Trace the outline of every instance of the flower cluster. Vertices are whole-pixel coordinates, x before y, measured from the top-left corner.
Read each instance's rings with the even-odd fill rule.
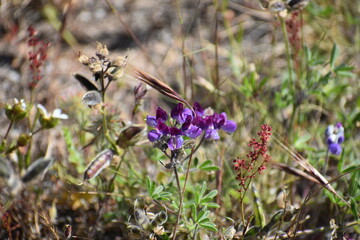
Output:
[[[79,54],[79,61],[86,66],[88,66],[90,70],[94,75],[96,80],[102,77],[99,75],[104,75],[103,77],[108,79],[108,81],[114,81],[120,79],[123,75],[124,71],[123,71],[126,64],[126,57],[125,59],[121,57],[111,60],[109,58],[109,52],[106,46],[97,41],[97,48],[96,57],[89,57],[80,53]]]
[[[257,132],[261,139],[258,141],[254,138],[250,140],[248,146],[252,148],[246,156],[246,159],[242,159],[238,158],[233,160],[234,168],[235,172],[236,170],[237,175],[236,179],[240,182],[239,187],[240,185],[240,192],[243,188],[246,191],[248,187],[251,180],[255,177],[256,173],[261,174],[266,168],[266,164],[271,158],[267,153],[268,148],[267,147],[267,143],[270,138],[272,129],[269,125],[265,124],[261,126],[261,131]],[[259,157],[262,157],[262,161],[259,165],[258,162]]]
[[[39,81],[41,80],[42,76],[42,72],[41,68],[44,64],[47,58],[47,49],[49,45],[49,44],[39,40],[36,36],[36,31],[31,25],[28,29],[28,39],[27,44],[30,48],[31,46],[33,50],[28,53],[28,57],[30,64],[29,68],[32,74],[32,80],[29,84],[30,89],[34,89]]]
[[[183,145],[184,141],[184,137],[188,137],[194,139],[201,135],[204,131],[204,137],[207,139],[211,139],[216,140],[220,138],[218,131],[223,130],[230,133],[236,131],[236,126],[235,122],[227,119],[226,113],[220,113],[222,114],[215,113],[210,109],[204,110],[199,103],[194,103],[194,110],[184,107],[183,103],[178,103],[172,110],[170,114],[173,121],[169,124],[166,123],[169,117],[167,113],[162,108],[158,107],[156,112],[156,116],[147,116],[146,122],[150,126],[156,128],[148,132],[148,139],[154,143],[160,143],[162,147],[168,148],[171,150],[180,149]]]
[[[342,148],[340,144],[344,142],[345,138],[344,137],[344,128],[340,122],[338,122],[335,126],[333,125],[329,125],[326,130],[325,133],[326,138],[326,142],[328,146],[328,150],[333,154],[335,155],[339,155],[342,151]]]

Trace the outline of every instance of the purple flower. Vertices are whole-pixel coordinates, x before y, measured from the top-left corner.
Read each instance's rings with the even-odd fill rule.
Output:
[[[164,122],[168,119],[168,115],[167,114],[162,108],[158,107],[156,112],[156,116],[152,116],[148,115],[146,119],[146,123],[150,126],[152,127],[156,127],[159,121]]]
[[[178,123],[182,124],[190,117],[192,120],[193,116],[193,111],[188,108],[184,108],[183,104],[181,103],[180,103],[176,105],[174,109],[172,109],[171,113],[171,117],[177,121]]]
[[[340,144],[332,143],[331,145],[330,143],[328,147],[330,152],[335,155],[339,155],[342,151],[342,148]]]
[[[195,102],[193,108],[196,114],[196,116],[202,117],[204,114],[204,110],[198,102]]]
[[[153,142],[159,140],[160,138],[163,134],[156,130],[152,130],[148,132],[148,137],[149,141]]]
[[[168,121],[169,125],[166,123],[168,119],[168,115],[162,108],[158,107],[156,112],[156,116],[147,116],[146,120],[147,124],[155,129],[148,132],[148,139],[152,142],[157,142],[164,146],[164,144],[171,150],[173,150],[181,148],[184,142],[184,136],[194,139],[204,133],[204,137],[207,139],[212,139],[216,140],[220,138],[218,131],[222,130],[230,133],[235,131],[237,127],[235,121],[227,120],[227,116],[224,112],[220,114],[214,112],[208,107],[205,111],[199,103],[195,103],[193,110],[184,107],[183,103],[179,103],[172,109],[170,114],[172,121]]]
[[[207,139],[211,139],[216,140],[220,138],[219,133],[218,135],[218,130],[223,130],[230,133],[235,131],[237,127],[234,121],[228,120],[227,121],[227,116],[224,112],[220,114],[216,113],[212,114],[214,115],[199,117],[201,116],[197,116],[194,120],[194,124],[200,128],[205,131],[205,138]],[[199,110],[200,108],[202,109],[200,105],[198,105]]]
[[[344,142],[345,138],[344,137],[344,129],[341,123],[339,121],[335,126],[333,125],[329,125],[326,130],[325,133],[326,138],[326,142],[328,145],[328,149],[331,153],[335,155],[339,155],[342,151],[342,147],[339,145]]]

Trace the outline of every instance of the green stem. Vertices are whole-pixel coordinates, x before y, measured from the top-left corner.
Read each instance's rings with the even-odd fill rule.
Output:
[[[176,164],[174,167],[174,173],[175,175],[180,197],[179,209],[173,233],[173,238],[171,239],[175,240],[176,236],[177,230],[181,216],[181,212],[183,204],[184,193],[186,188],[187,182],[189,176],[190,168],[192,160],[192,157],[195,149],[193,147],[191,152],[189,161],[187,169],[185,178],[184,183],[183,189],[181,191],[180,183],[176,167]]]
[[[176,166],[175,164],[173,168],[174,172],[176,181],[178,189],[178,191],[180,199],[179,208],[177,217],[175,225],[173,232],[173,238],[171,239],[175,240],[176,239],[176,235],[178,226],[181,216],[182,205],[183,201],[182,196],[180,184],[180,182]]]
[[[325,175],[327,170],[328,163],[329,157],[329,149],[328,147],[326,154],[325,161],[322,173],[324,174],[322,175]]]
[[[111,188],[112,189],[116,176],[118,173],[124,159],[127,152],[127,150],[126,150],[122,153],[121,158],[116,168],[116,171],[111,179],[110,179],[107,191],[105,192],[110,192]]]

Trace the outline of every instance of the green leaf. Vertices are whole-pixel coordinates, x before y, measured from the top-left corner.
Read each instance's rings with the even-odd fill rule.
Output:
[[[201,209],[197,215],[197,217],[196,222],[198,223],[202,221],[203,219],[207,218],[208,215],[209,217],[210,211],[208,211],[206,206],[202,209]]]
[[[219,170],[219,167],[218,167],[214,165],[213,165],[211,160],[208,160],[206,161],[199,166],[199,169],[205,171],[214,171]]]
[[[352,197],[356,197],[360,195],[360,170],[354,171],[351,175],[349,190],[349,195]]]
[[[153,181],[152,182],[148,176],[147,175],[146,180],[147,190],[150,196],[152,196],[155,188],[155,183]]]
[[[335,43],[334,45],[331,53],[330,62],[330,68],[333,69],[334,69],[335,62],[338,57],[340,52],[339,53],[339,49],[337,45]]]
[[[220,208],[220,205],[216,203],[210,202],[209,203],[203,204],[201,205],[205,205],[209,208]]]
[[[210,222],[207,222],[199,224],[200,226],[206,229],[216,232],[218,231],[217,228],[217,227],[214,223]]]
[[[216,190],[212,190],[212,191],[205,195],[201,200],[201,202],[207,202],[212,200],[218,193],[218,191]]]
[[[153,193],[153,195],[157,195],[161,193],[163,191],[164,187],[160,185],[161,186],[156,187]]]
[[[359,222],[359,214],[356,200],[353,198],[351,198],[350,201],[351,206],[351,210],[357,222],[358,220]]]
[[[196,220],[197,218],[197,208],[195,203],[192,204],[192,210],[191,208],[192,212],[192,218]]]
[[[303,149],[307,147],[307,146],[306,142],[311,139],[312,136],[309,134],[303,134],[305,135],[298,137],[300,138],[295,139],[294,147],[297,149]]]
[[[200,202],[203,197],[203,196],[205,193],[207,186],[206,181],[204,181],[201,187],[199,192],[199,196],[198,203]]]

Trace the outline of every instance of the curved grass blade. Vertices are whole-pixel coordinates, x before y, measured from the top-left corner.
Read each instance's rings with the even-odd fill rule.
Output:
[[[279,140],[276,138],[274,138],[284,151],[288,152],[296,162],[308,172],[314,178],[319,182],[319,184],[335,195],[343,201],[346,205],[350,207],[350,204],[342,197],[337,193],[335,189],[331,186],[329,181],[315,168],[305,159],[303,158],[293,151]]]
[[[86,168],[85,172],[84,173],[84,181],[89,180],[95,177],[104,169],[109,166],[113,158],[114,154],[114,152],[110,149],[106,149],[98,154],[90,163]]]
[[[122,59],[126,64],[125,69],[124,69],[126,73],[140,81],[141,81],[147,84],[155,89],[162,94],[168,97],[186,104],[191,110],[192,108],[188,102],[184,99],[175,91],[169,86],[165,83],[156,78],[149,74],[141,70],[133,65],[129,63],[127,63],[127,59],[121,57],[118,59]]]
[[[89,80],[85,77],[79,74],[75,74],[74,76],[86,90],[91,91],[99,91],[96,85],[94,84]]]
[[[51,165],[53,164],[54,160],[53,158],[47,158],[49,159],[41,158],[37,160],[32,164],[30,166],[22,178],[22,182],[25,183],[26,183],[34,179],[42,173],[44,174]]]

